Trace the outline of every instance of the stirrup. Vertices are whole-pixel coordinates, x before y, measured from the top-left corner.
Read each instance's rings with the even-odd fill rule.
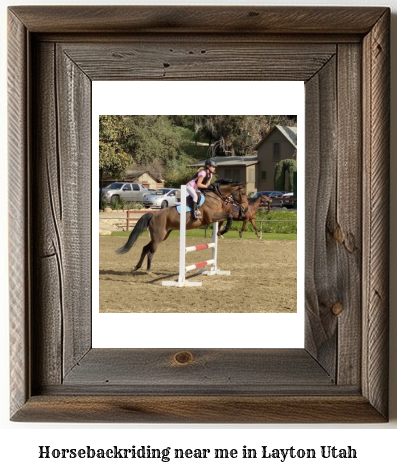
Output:
[[[201,212],[197,209],[196,211],[195,209],[194,215],[195,219],[198,219],[202,217],[202,216]]]

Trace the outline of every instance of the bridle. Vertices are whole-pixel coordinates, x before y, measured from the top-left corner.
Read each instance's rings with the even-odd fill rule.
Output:
[[[242,193],[243,187],[240,187],[240,188],[231,193],[225,200],[225,205],[230,204],[234,205],[232,206],[237,206],[239,214],[242,215],[247,211],[249,206],[247,200],[246,207],[242,202],[242,197],[240,197],[246,193]],[[239,195],[239,201],[236,199],[235,194],[238,193]]]

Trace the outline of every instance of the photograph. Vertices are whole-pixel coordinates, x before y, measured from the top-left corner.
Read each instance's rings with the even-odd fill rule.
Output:
[[[296,313],[297,305],[297,115],[100,115],[99,120],[99,183],[99,230],[99,312],[104,313],[133,312]]]

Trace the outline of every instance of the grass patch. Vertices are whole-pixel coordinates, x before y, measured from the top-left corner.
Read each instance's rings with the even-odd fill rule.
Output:
[[[297,234],[279,233],[265,233],[265,231],[262,235],[262,240],[297,240]],[[193,229],[186,232],[187,238],[205,238],[205,229]],[[239,239],[238,231],[230,231],[224,235],[224,239]],[[121,232],[112,232],[111,236],[120,237],[126,238],[131,232],[119,231]],[[257,238],[254,232],[245,231],[243,235],[243,239],[257,239]],[[179,231],[172,231],[169,238],[179,238]],[[211,239],[212,235],[212,230],[207,228],[207,239]],[[145,230],[140,236],[144,238],[149,238],[149,233]]]

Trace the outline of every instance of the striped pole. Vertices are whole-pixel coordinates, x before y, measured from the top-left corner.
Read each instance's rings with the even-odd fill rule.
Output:
[[[185,267],[185,272],[186,272],[202,267],[215,264],[215,260],[211,259],[206,261],[196,263]]]
[[[217,245],[218,241],[217,237],[218,225],[217,221],[213,225],[213,235],[212,242],[207,244],[202,244],[186,247],[186,185],[181,185],[181,192],[180,215],[180,233],[179,256],[179,273],[177,281],[163,281],[162,286],[174,286],[178,287],[191,286],[202,286],[202,281],[186,281],[186,272],[206,266],[210,266],[210,270],[202,271],[199,273],[207,275],[212,275],[216,274],[223,275],[230,275],[230,271],[221,271],[217,269],[216,260],[217,262]],[[212,247],[212,259],[186,266],[186,253],[207,249]]]
[[[193,246],[187,247],[186,248],[185,250],[187,254],[187,252],[191,252],[205,249],[215,247],[216,244],[214,243],[208,243],[210,244],[205,244]]]

